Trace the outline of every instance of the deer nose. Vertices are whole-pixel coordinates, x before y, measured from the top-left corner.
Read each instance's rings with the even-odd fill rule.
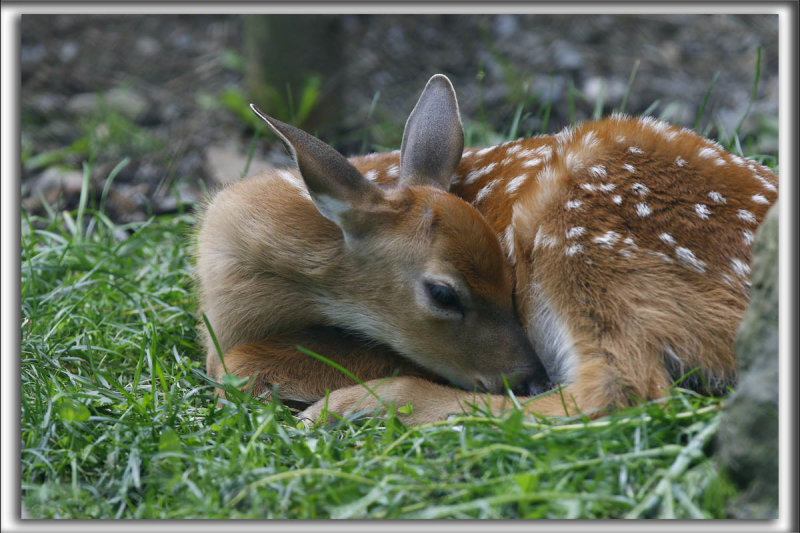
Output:
[[[537,374],[530,375],[523,379],[512,388],[512,392],[518,396],[534,396],[542,393],[552,388],[552,384],[546,374]]]

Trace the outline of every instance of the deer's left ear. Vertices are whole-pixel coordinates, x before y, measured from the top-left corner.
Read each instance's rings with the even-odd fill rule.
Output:
[[[463,149],[464,139],[456,95],[450,80],[444,75],[436,74],[428,82],[406,123],[401,147],[400,166],[400,184],[405,185],[429,185],[448,190],[451,176],[455,171],[460,161]]]
[[[370,213],[388,209],[383,191],[365,178],[361,174],[347,159],[332,147],[308,133],[264,114],[255,106],[251,104],[252,109],[272,130],[283,142],[297,164],[312,199],[318,211],[326,218],[338,225],[347,237],[362,233],[372,227],[364,221]]]

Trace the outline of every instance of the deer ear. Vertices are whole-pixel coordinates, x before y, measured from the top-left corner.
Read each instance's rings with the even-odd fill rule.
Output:
[[[448,190],[450,183],[450,177],[455,171],[461,159],[464,141],[463,131],[455,92],[449,79],[445,75],[437,74],[430,78],[409,117],[406,124],[402,141],[400,161],[400,182],[404,185],[429,185]]]
[[[383,191],[363,177],[359,171],[341,154],[332,147],[304,131],[265,115],[255,105],[250,104],[251,108],[270,128],[281,139],[295,161],[317,209],[324,217],[337,224],[346,233],[357,231],[355,225],[363,218],[357,214],[374,210],[377,204],[381,204],[384,199]]]

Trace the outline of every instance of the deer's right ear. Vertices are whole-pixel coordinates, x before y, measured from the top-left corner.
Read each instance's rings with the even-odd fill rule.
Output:
[[[383,200],[384,196],[381,190],[362,176],[360,172],[341,154],[332,147],[304,131],[265,115],[255,105],[250,104],[251,109],[258,115],[283,142],[297,164],[301,174],[317,210],[326,218],[337,224],[346,234],[358,231],[362,217],[357,215],[373,208]]]
[[[400,182],[406,185],[430,185],[448,190],[451,176],[455,171],[462,156],[464,138],[455,91],[449,79],[445,75],[437,74],[430,78],[409,117],[406,124],[402,141],[400,161]]]

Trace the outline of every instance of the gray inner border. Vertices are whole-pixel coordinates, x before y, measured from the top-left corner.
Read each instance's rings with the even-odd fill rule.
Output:
[[[471,13],[548,13],[552,14],[597,13],[691,13],[755,13],[779,15],[781,229],[780,234],[780,351],[781,445],[780,518],[773,521],[592,521],[588,520],[535,522],[529,521],[435,521],[410,523],[402,521],[226,521],[223,527],[232,531],[405,531],[410,528],[422,531],[484,531],[487,527],[499,531],[528,531],[537,529],[559,531],[675,531],[798,531],[797,491],[797,423],[798,419],[797,374],[797,288],[798,198],[797,194],[798,98],[798,2],[529,2],[400,2],[338,1],[249,3],[179,2],[15,2],[2,3],[2,143],[0,179],[2,266],[0,277],[2,284],[2,316],[0,369],[2,408],[2,432],[0,522],[1,531],[116,531],[165,530],[201,532],[218,530],[221,522],[209,520],[165,521],[20,520],[20,443],[19,439],[20,279],[20,131],[19,19],[22,14],[89,13],[137,14],[290,13],[372,13],[376,14]]]

